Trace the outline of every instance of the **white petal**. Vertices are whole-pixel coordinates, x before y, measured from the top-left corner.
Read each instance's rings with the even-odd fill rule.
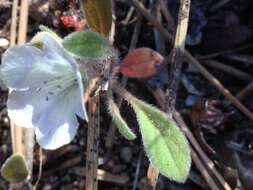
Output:
[[[84,90],[82,78],[80,72],[78,71],[77,75],[78,79],[77,80],[79,87],[79,92],[75,92],[78,94],[76,96],[80,97],[80,104],[82,105],[79,110],[76,111],[77,115],[83,119],[88,122],[88,117],[84,101],[84,97],[83,96]]]
[[[20,45],[22,46],[15,46],[11,48],[10,48],[4,53],[2,61],[1,70],[2,79],[7,86],[13,88],[27,88],[29,85],[33,80],[31,80],[31,71],[33,68],[33,64],[37,62],[41,62],[43,60],[43,56],[40,50],[34,47],[29,46],[25,45]],[[43,77],[40,75],[36,77]]]
[[[50,96],[46,94],[43,90],[39,91],[34,90],[20,91],[12,91],[9,98],[7,106],[9,115],[12,121],[19,126],[26,127],[30,127],[34,126],[38,134],[36,138],[43,148],[50,149],[57,148],[71,141],[75,135],[78,124],[76,114],[84,118],[85,114],[83,108],[82,103],[81,91],[78,84],[73,84],[59,93]],[[60,138],[60,132],[65,132],[61,136],[65,138]]]
[[[33,111],[33,107],[30,105],[25,104],[25,101],[23,101],[23,97],[24,98],[20,93],[16,93],[14,90],[9,96],[7,104],[8,110],[8,114],[10,118],[13,123],[20,127],[33,127],[32,120]]]
[[[76,75],[77,66],[75,60],[63,50],[59,44],[49,35],[44,36],[45,45],[42,50],[32,46],[28,45],[20,45],[10,48],[4,53],[2,61],[1,70],[2,79],[7,86],[14,89],[21,90],[33,87],[40,85],[43,81],[48,80],[52,80],[54,77],[68,75]],[[50,44],[53,47],[49,47]]]
[[[79,89],[68,89],[69,93],[64,96],[53,99],[48,100],[54,102],[47,106],[47,110],[36,110],[37,114],[35,112],[36,118],[36,122],[34,119],[33,121],[36,126],[36,138],[39,143],[43,148],[48,149],[53,149],[58,148],[70,142],[75,136],[78,125],[77,119],[75,114],[79,111],[82,106],[80,101],[81,99],[77,96]]]
[[[42,147],[45,149],[52,149],[50,150],[56,149],[66,144],[70,143],[76,134],[78,123],[75,117],[71,120],[66,122],[67,123],[62,123],[61,125],[56,128],[51,129],[51,130],[46,133],[43,131],[42,133],[39,128],[36,128],[35,132],[36,136],[36,139],[40,145]]]
[[[77,64],[74,58],[68,53],[64,49],[61,44],[57,41],[50,35],[45,34],[43,37],[43,50],[45,54],[46,54],[49,59],[54,59],[61,60],[63,61],[59,61],[59,64],[63,63],[64,65],[67,59],[68,63],[69,64],[70,64],[74,70],[77,70]]]

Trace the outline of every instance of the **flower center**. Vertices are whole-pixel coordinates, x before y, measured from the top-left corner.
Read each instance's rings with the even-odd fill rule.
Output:
[[[67,93],[70,87],[74,85],[78,85],[78,82],[74,75],[67,75],[65,76],[57,76],[47,80],[42,81],[40,86],[36,88],[36,91],[39,93],[43,94],[43,97],[44,95],[46,101],[49,101],[52,96],[56,96],[60,94],[61,93]]]

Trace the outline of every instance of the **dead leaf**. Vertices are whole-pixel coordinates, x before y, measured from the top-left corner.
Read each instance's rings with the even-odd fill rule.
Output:
[[[152,76],[157,74],[158,72],[158,66],[163,63],[164,59],[164,57],[160,54],[152,49],[143,47],[144,48],[138,48],[127,54],[127,56],[123,59],[123,63],[121,65],[119,69],[119,72],[129,77],[136,78],[144,78]]]

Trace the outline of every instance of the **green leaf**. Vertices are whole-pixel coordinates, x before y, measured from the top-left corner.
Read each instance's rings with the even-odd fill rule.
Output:
[[[108,106],[110,115],[111,115],[113,120],[119,131],[122,135],[123,136],[128,140],[132,140],[136,139],[136,136],[128,126],[127,124],[121,116],[120,111],[117,106],[112,99],[109,99],[108,102]]]
[[[26,163],[22,155],[12,155],[11,157],[6,160],[1,169],[1,174],[5,180],[6,180],[11,183],[19,183],[24,182],[27,178],[29,173],[28,170]]]
[[[111,28],[112,22],[112,15],[111,0],[82,0],[84,13],[86,17],[87,22],[90,28],[106,37],[108,37]]]
[[[135,98],[132,98],[130,102],[132,105],[137,117],[143,140],[144,146],[148,156],[155,167],[157,167],[161,174],[169,178],[178,182],[185,182],[189,173],[190,168],[191,164],[191,158],[189,146],[185,137],[180,130],[172,120],[168,118],[166,114],[158,109],[142,101]]]
[[[114,55],[114,51],[106,39],[97,33],[89,30],[85,30],[87,31],[76,32],[72,33],[66,37],[64,38],[62,43],[64,48],[76,56],[86,58],[91,58],[104,59],[112,57]]]

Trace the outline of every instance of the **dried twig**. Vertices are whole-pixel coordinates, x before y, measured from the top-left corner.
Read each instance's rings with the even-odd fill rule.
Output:
[[[206,66],[218,69],[235,77],[242,80],[247,81],[252,81],[253,79],[253,77],[249,74],[239,70],[235,68],[228,65],[223,64],[217,61],[211,60],[205,60],[207,61],[202,61],[202,64],[206,65]]]
[[[253,94],[253,82],[250,83],[236,95],[238,99],[240,99],[242,101],[246,100],[245,99]]]
[[[173,110],[175,106],[176,101],[177,91],[180,79],[181,71],[182,64],[185,46],[185,42],[187,33],[189,17],[190,7],[191,1],[189,0],[181,0],[180,3],[179,11],[178,16],[177,26],[174,45],[171,55],[171,60],[170,67],[171,67],[169,75],[168,87],[166,91],[166,110],[169,115],[171,115]]]
[[[27,27],[28,21],[28,17],[29,11],[28,13],[29,7],[29,0],[23,0],[21,1],[20,12],[19,27],[18,34],[19,32],[18,39],[18,44],[24,44],[26,41]]]
[[[134,12],[134,7],[131,7],[129,11],[128,12],[128,13],[126,17],[122,22],[124,25],[127,25],[129,22]]]
[[[210,59],[220,56],[229,54],[240,51],[248,49],[253,47],[253,44],[247,44],[239,47],[235,47],[237,48],[227,50],[214,53],[206,55],[202,55],[196,57],[199,59]]]
[[[33,162],[33,158],[34,138],[34,130],[32,129],[23,128],[22,130],[21,128],[23,141],[22,144],[23,154],[25,157],[29,171],[30,177],[32,174]],[[27,29],[28,22],[29,6],[29,0],[23,0],[21,1],[20,12],[19,22],[18,37],[18,44],[22,44],[26,43]]]
[[[90,99],[88,108],[89,114],[88,130],[87,137],[87,142],[86,161],[86,190],[97,190],[97,178],[98,158],[98,154],[99,134],[100,123],[99,112],[99,97],[98,95]]]
[[[253,57],[251,55],[239,54],[232,54],[228,55],[226,55],[222,56],[230,60],[240,62],[245,63],[245,65],[253,65]]]
[[[60,165],[61,166],[44,172],[42,173],[42,177],[46,177],[51,176],[55,173],[57,172],[66,170],[72,168],[73,170],[73,172],[77,173],[80,175],[85,176],[86,173],[85,172],[83,167],[73,167],[75,166],[81,163],[82,163],[83,158],[80,156],[79,156],[72,159],[66,161]],[[129,177],[127,176],[125,176],[115,175],[100,169],[98,169],[97,172],[97,178],[98,180],[110,182],[125,185],[129,181]]]
[[[165,0],[159,0],[160,2],[160,4],[161,10],[166,20],[169,27],[172,31],[173,33],[175,29],[175,24],[172,16],[166,5],[166,4]]]
[[[202,66],[186,49],[184,55],[187,61],[195,66],[203,76],[217,88],[226,98],[232,102],[235,107],[236,107],[242,112],[251,120],[253,121],[253,113],[247,108],[222,85],[219,81]],[[161,33],[170,43],[172,46],[173,38],[167,31],[147,10],[142,3],[138,2],[138,0],[131,0],[136,8],[137,9],[145,16],[145,18],[149,20]]]
[[[22,129],[15,126],[15,124],[11,122],[10,124],[11,130],[12,145],[13,153],[21,153],[23,152],[22,141]],[[16,44],[17,28],[17,23],[18,5],[18,0],[14,0],[13,2],[12,11],[11,29],[10,44],[10,46],[14,46]]]
[[[138,183],[139,176],[141,165],[142,158],[143,154],[142,150],[139,154],[137,163],[135,175],[133,176],[135,176],[134,179],[133,186],[132,190],[136,190]]]
[[[208,185],[209,185],[210,189],[215,190],[219,190],[219,189],[215,182],[212,178],[202,162],[201,161],[197,155],[194,149],[192,147],[191,149],[191,155],[194,162],[196,166],[204,178]]]
[[[232,0],[223,0],[219,1],[212,6],[210,7],[209,11],[212,12],[213,12],[222,7],[231,1]]]
[[[17,21],[18,5],[18,0],[13,0],[12,9],[12,14],[11,25],[10,40],[10,46],[12,46],[16,44],[17,30]]]
[[[33,187],[33,190],[36,190],[41,178],[42,174],[43,160],[43,152],[41,146],[39,149],[39,169],[37,179]]]

